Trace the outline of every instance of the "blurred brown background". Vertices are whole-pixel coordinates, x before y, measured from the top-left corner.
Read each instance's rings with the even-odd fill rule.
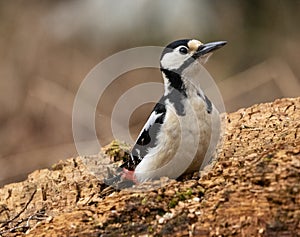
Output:
[[[221,1],[213,0],[193,1],[167,0],[161,1],[139,0],[118,0],[52,1],[15,0],[0,2],[0,115],[0,185],[22,179],[31,171],[38,168],[48,167],[55,162],[77,154],[73,142],[71,122],[73,101],[81,82],[89,71],[98,63],[110,55],[124,49],[147,45],[163,46],[172,41],[181,38],[197,38],[205,42],[216,40],[228,40],[228,45],[213,56],[206,67],[215,78],[223,97],[228,112],[257,103],[271,101],[277,98],[299,96],[300,56],[299,39],[300,1],[285,0]],[[145,69],[127,73],[123,76],[123,83],[118,84],[118,93],[106,93],[105,108],[97,113],[105,115],[107,122],[114,104],[122,90],[121,86],[139,84],[139,80],[161,82],[160,73],[155,69]],[[131,125],[133,138],[143,124],[152,105],[148,105],[132,113]],[[106,123],[98,121],[97,130],[100,139],[109,142],[112,138]]]

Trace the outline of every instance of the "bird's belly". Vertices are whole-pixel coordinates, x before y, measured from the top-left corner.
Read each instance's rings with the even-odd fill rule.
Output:
[[[158,136],[157,145],[149,150],[148,153],[136,168],[135,173],[136,176],[139,181],[144,181],[166,176],[170,178],[176,178],[185,173],[199,170],[204,158],[210,142],[211,132],[211,116],[206,111],[204,101],[194,100],[196,101],[191,100],[188,105],[185,106],[185,115],[181,116],[176,115],[174,108],[170,108],[173,112],[167,112],[165,119],[167,122],[162,125],[160,136]]]
[[[201,99],[200,101],[196,98],[190,101],[191,106],[186,106],[186,116],[182,117],[182,135],[183,139],[182,144],[183,150],[179,153],[183,156],[186,163],[186,168],[184,173],[188,173],[199,170],[207,151],[210,142],[211,134],[211,114],[207,113],[205,105]]]
[[[186,103],[185,108],[185,115],[179,116],[174,112],[169,114],[169,119],[167,120],[172,122],[167,124],[163,128],[162,134],[169,134],[166,136],[162,136],[167,138],[165,142],[165,147],[169,147],[173,152],[173,156],[177,153],[186,156],[186,159],[190,159],[194,158],[197,154],[201,153],[205,153],[205,149],[208,145],[210,139],[211,127],[211,116],[206,111],[205,105],[201,99],[195,98],[194,100],[190,100]]]

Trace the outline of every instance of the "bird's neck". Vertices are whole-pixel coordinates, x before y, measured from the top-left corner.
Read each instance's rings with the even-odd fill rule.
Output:
[[[167,93],[171,90],[174,89],[178,91],[178,92],[182,94],[183,93],[184,95],[186,90],[184,82],[181,77],[180,73],[176,72],[175,70],[161,69],[164,81],[165,91],[165,93]]]
[[[165,95],[169,94],[171,90],[175,90],[186,97],[187,97],[192,94],[196,93],[200,90],[201,91],[200,85],[196,85],[192,82],[191,78],[188,78],[188,76],[180,74],[181,73],[174,71],[176,70],[161,69],[164,81],[164,83]]]

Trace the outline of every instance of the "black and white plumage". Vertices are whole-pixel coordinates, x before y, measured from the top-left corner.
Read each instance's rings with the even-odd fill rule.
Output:
[[[165,90],[164,94],[153,110],[138,137],[132,150],[130,159],[121,166],[126,177],[130,177],[137,182],[142,182],[159,178],[165,176],[172,178],[177,178],[182,174],[200,170],[204,168],[210,161],[212,153],[217,143],[220,132],[220,121],[218,111],[201,89],[194,81],[202,67],[199,65],[205,63],[211,52],[225,45],[225,41],[216,42],[204,44],[197,40],[191,39],[184,39],[173,42],[164,49],[160,61],[161,70],[163,77]]]

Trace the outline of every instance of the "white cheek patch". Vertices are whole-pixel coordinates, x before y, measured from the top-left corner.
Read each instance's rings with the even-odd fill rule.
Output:
[[[173,51],[169,53],[166,53],[163,57],[161,61],[161,64],[163,68],[172,70],[173,69],[178,69],[182,64],[189,56],[188,54],[186,55],[180,55],[179,52],[175,51]]]

